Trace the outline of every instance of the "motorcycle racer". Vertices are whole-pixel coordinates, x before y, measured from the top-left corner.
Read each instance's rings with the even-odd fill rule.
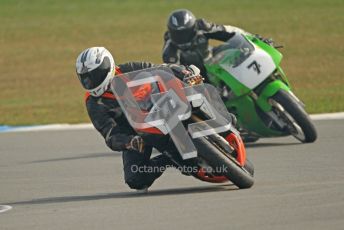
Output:
[[[104,138],[106,143],[109,148],[115,151],[122,151],[122,155],[124,170],[124,179],[130,188],[135,189],[145,189],[153,184],[153,183],[163,172],[163,170],[144,172],[132,169],[142,167],[140,166],[163,169],[165,167],[173,164],[167,156],[161,155],[151,158],[151,155],[153,146],[160,151],[168,149],[168,143],[148,136],[144,138],[138,135],[130,125],[114,95],[110,90],[109,83],[113,77],[120,74],[142,69],[159,66],[148,62],[130,62],[122,64],[116,66],[112,55],[105,47],[91,47],[81,52],[76,61],[76,72],[79,80],[86,91],[85,100],[88,114],[94,126]],[[177,77],[182,79],[186,76],[189,80],[193,75],[194,71],[190,68],[173,64],[168,65]]]
[[[164,43],[163,47],[162,58],[165,63],[179,63],[185,65],[190,65],[192,64],[196,66],[201,70],[201,74],[205,79],[206,82],[208,82],[206,70],[203,63],[205,59],[210,58],[212,53],[211,48],[209,45],[209,39],[213,39],[225,42],[229,40],[236,32],[244,34],[249,34],[249,33],[237,27],[226,25],[219,25],[209,22],[202,18],[197,19],[192,12],[186,9],[180,9],[172,12],[168,18],[167,25],[167,30],[164,34]],[[259,36],[257,37],[267,42],[272,42],[272,40],[262,38]]]

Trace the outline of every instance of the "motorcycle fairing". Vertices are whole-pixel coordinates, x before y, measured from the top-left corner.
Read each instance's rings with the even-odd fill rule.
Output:
[[[266,79],[276,68],[276,67],[271,57],[263,50],[256,46],[255,45],[255,49],[247,59],[237,66],[229,65],[226,63],[221,63],[220,66],[229,73],[237,80],[250,89],[253,89]]]

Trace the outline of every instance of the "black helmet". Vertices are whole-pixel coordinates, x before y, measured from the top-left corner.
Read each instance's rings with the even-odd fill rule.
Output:
[[[167,25],[171,40],[175,43],[178,44],[182,44],[189,43],[193,39],[196,34],[196,19],[192,12],[188,10],[184,9],[180,9],[172,12],[168,19]]]

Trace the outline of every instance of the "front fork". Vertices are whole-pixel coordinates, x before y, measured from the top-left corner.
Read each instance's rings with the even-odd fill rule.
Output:
[[[229,157],[236,159],[238,165],[244,167],[246,159],[246,155],[245,148],[240,136],[239,132],[233,132],[234,127],[232,127],[229,134],[224,137],[218,134],[214,134],[207,136],[211,141],[211,143],[215,145],[222,152]],[[202,162],[202,159],[199,163],[200,168],[196,175],[196,177],[203,181],[214,183],[222,183],[228,181],[227,177],[220,175],[213,175],[206,172],[206,170],[209,166],[206,162]],[[202,122],[203,120],[196,115],[194,113],[191,117],[192,122]]]
[[[218,145],[218,146],[225,154],[229,154],[229,157],[234,157],[241,166],[244,166],[246,159],[246,153],[244,144],[240,136],[240,133],[233,127],[231,127],[230,132],[225,132],[226,135],[224,137],[218,134],[213,134],[209,136],[208,136],[212,141],[214,144]],[[198,117],[199,116],[193,114],[190,119],[195,122],[202,122],[202,119]]]
[[[273,108],[277,109],[278,111],[283,113],[285,111],[283,107],[278,103],[271,98],[274,95],[279,91],[282,90],[286,91],[289,94],[303,107],[305,106],[303,102],[298,98],[296,96],[290,89],[288,85],[284,82],[281,80],[277,79],[267,84],[261,92],[259,96],[253,91],[252,91],[250,96],[255,100],[260,109],[266,113],[276,125],[282,129],[284,128],[286,124],[285,124],[273,110]]]

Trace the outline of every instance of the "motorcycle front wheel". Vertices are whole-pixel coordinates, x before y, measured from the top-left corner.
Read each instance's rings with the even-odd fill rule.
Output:
[[[199,157],[206,161],[214,170],[222,170],[221,173],[224,176],[240,189],[244,189],[252,187],[254,183],[253,175],[253,166],[251,162],[243,166],[241,166],[237,160],[233,157],[231,157],[226,154],[224,154],[223,150],[218,147],[214,145],[205,137],[201,137],[193,140],[198,151]],[[250,169],[246,169],[247,166]]]
[[[296,99],[286,91],[281,90],[271,97],[272,100],[271,103],[274,108],[276,114],[287,124],[287,128],[291,135],[297,139],[304,143],[309,143],[314,142],[317,138],[317,133],[314,125],[312,122],[310,116],[306,112],[302,106],[298,103]]]

